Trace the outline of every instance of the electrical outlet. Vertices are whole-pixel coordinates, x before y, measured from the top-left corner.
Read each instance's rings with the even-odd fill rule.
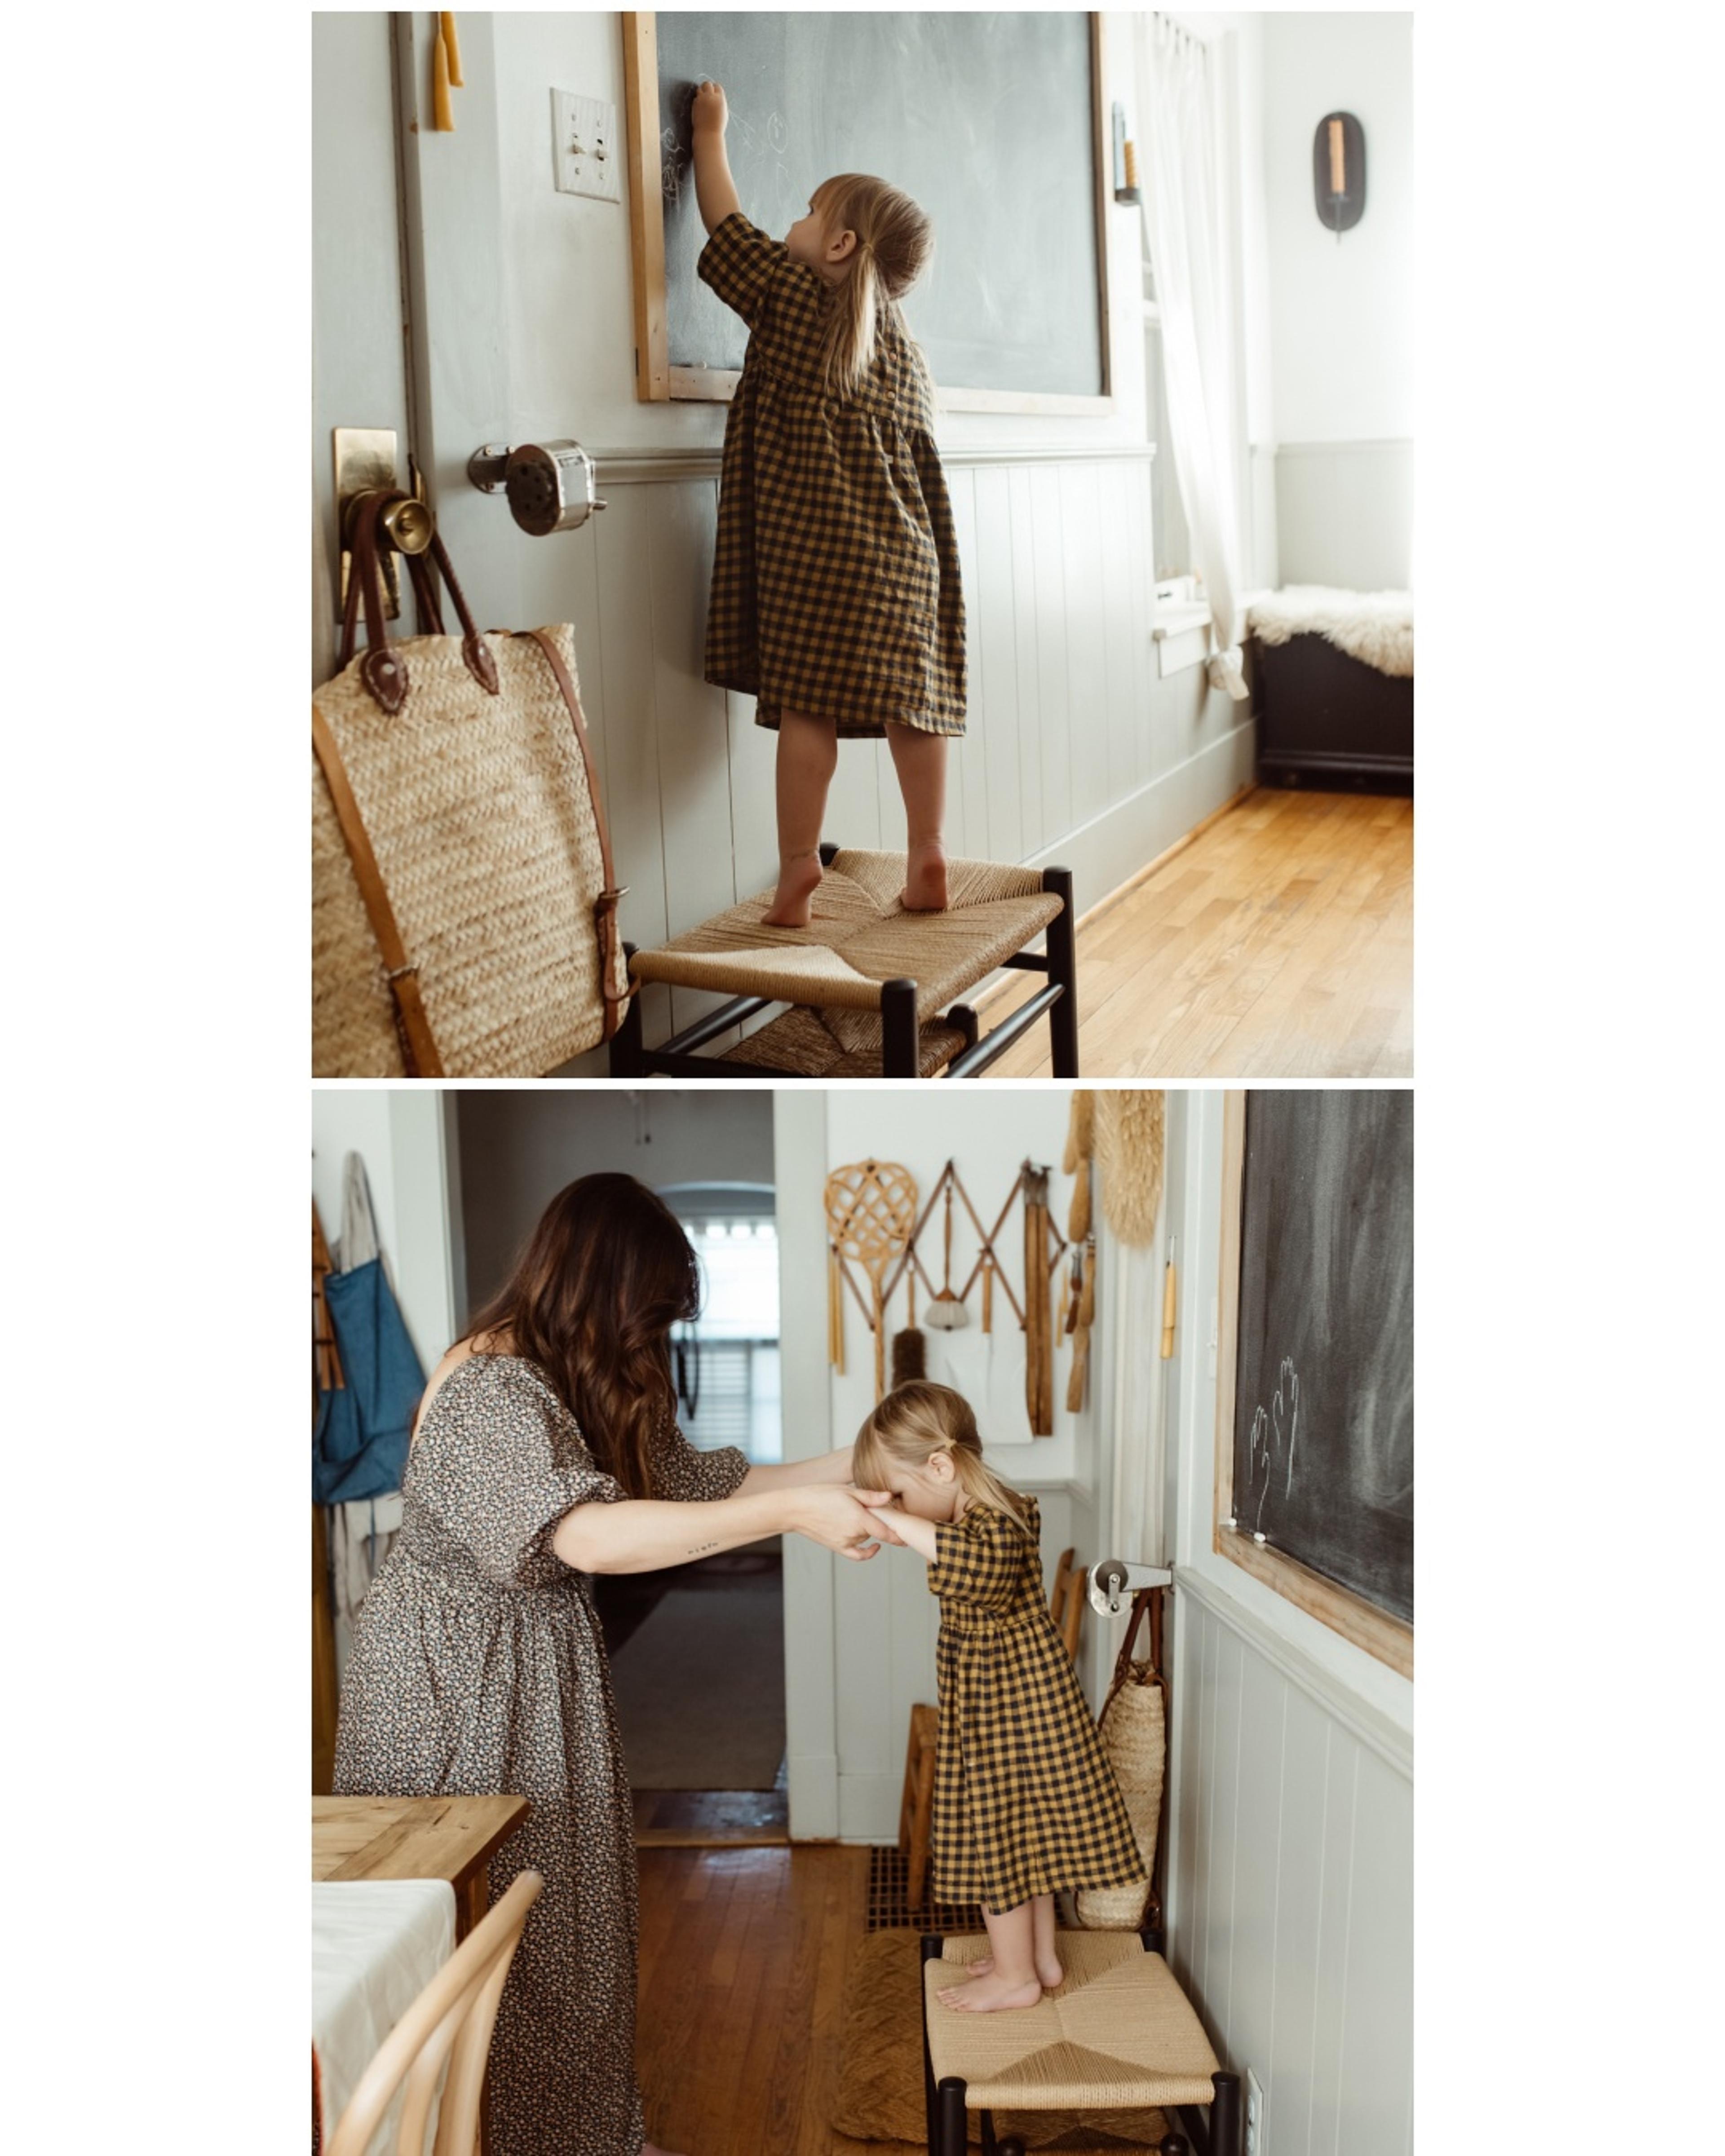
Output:
[[[1245,2074],[1245,2156],[1265,2156],[1263,2127],[1265,2105],[1263,2090],[1255,2072],[1249,2066]]]
[[[599,100],[555,90],[552,90],[555,187],[561,192],[620,202],[620,162],[616,105]]]

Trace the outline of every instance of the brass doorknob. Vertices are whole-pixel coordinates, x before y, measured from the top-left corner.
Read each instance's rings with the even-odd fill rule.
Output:
[[[414,499],[407,496],[383,509],[379,519],[383,532],[399,552],[410,555],[422,553],[429,547],[435,531],[434,518],[428,506]]]

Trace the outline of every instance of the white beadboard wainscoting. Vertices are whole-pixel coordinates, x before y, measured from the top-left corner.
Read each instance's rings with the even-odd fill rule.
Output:
[[[1201,2014],[1219,2057],[1243,2076],[1250,2068],[1266,2092],[1262,2156],[1411,2156],[1413,2065],[1413,1799],[1411,1739],[1210,1583],[1179,1572],[1172,1621],[1173,1727],[1168,1848],[1169,1961]]]
[[[1080,912],[1094,905],[1250,783],[1254,744],[1248,706],[1209,688],[1201,665],[1163,677],[1157,668],[1147,447],[1064,454],[956,454],[946,464],[962,556],[968,617],[970,732],[955,748],[949,783],[949,847],[955,855],[1073,869]],[[709,453],[606,457],[597,456],[604,510],[580,531],[522,550],[523,619],[575,622],[582,688],[621,880],[630,887],[619,911],[625,937],[646,947],[770,886],[775,873],[773,735],[753,724],[753,699],[706,685],[701,661],[717,500],[717,458]],[[839,844],[891,849],[904,844],[903,811],[886,743],[842,743],[825,834]],[[706,993],[656,986],[645,991],[643,1018],[649,1043],[693,1021],[721,999]],[[603,1071],[597,1053],[567,1066],[567,1075]]]

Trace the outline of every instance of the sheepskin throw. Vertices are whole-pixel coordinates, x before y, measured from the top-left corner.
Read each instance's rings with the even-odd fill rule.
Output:
[[[1330,588],[1296,586],[1280,589],[1248,608],[1248,629],[1266,644],[1281,644],[1298,634],[1319,634],[1345,652],[1388,675],[1411,677],[1414,672],[1413,595],[1406,591],[1357,592]]]

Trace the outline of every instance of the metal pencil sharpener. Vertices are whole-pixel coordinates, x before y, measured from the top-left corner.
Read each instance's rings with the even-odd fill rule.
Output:
[[[596,472],[592,458],[576,441],[562,439],[547,444],[489,444],[475,453],[468,465],[470,480],[484,492],[504,492],[517,526],[531,536],[542,536],[582,527],[593,512],[608,506],[597,494]]]

